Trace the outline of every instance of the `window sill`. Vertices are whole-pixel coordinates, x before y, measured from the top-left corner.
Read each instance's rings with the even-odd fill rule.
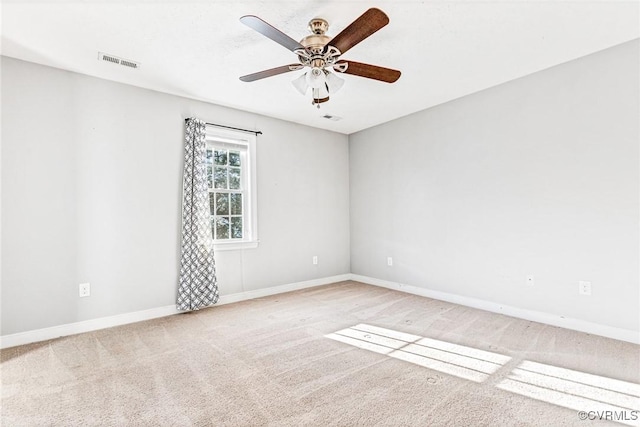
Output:
[[[214,247],[214,252],[217,251],[243,250],[246,249],[254,249],[258,247],[259,241],[257,240],[255,241],[242,241],[218,242],[214,242],[213,249]]]

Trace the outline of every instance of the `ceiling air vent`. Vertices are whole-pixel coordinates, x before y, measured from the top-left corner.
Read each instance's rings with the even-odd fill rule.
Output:
[[[99,52],[98,60],[109,62],[126,67],[136,69],[140,67],[140,63],[130,60],[123,59],[106,53]]]
[[[138,68],[139,64],[135,62],[126,60],[121,60],[120,63],[120,65],[126,66],[132,68]]]
[[[324,114],[326,115],[322,116],[323,118],[334,121],[338,121],[342,119],[341,117],[327,114]]]

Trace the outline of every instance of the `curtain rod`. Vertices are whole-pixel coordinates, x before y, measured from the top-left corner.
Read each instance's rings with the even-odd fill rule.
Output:
[[[253,133],[257,135],[260,134],[261,136],[262,132],[261,131],[251,130],[234,127],[223,125],[206,122],[204,123],[207,125],[214,126],[224,128],[241,131],[251,133]],[[188,119],[185,119],[185,122],[190,119],[186,118]]]

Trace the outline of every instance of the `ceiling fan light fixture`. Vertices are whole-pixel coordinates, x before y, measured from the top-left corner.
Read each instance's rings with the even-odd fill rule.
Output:
[[[325,87],[326,82],[326,78],[323,68],[315,67],[306,73],[306,81],[309,86],[315,89]]]
[[[343,79],[339,77],[335,74],[329,71],[326,71],[326,83],[329,90],[329,93],[334,94],[339,91],[344,84],[344,79]]]
[[[325,87],[317,88],[312,89],[312,95],[314,99],[321,99],[328,98],[330,94],[326,87],[325,85]]]
[[[306,73],[305,73],[300,76],[292,81],[292,85],[303,95],[305,95],[307,91],[308,86],[306,78]]]

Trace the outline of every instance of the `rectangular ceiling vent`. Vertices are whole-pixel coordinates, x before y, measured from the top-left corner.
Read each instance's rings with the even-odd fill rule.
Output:
[[[327,114],[324,114],[326,115],[322,116],[323,118],[334,121],[338,121],[342,119],[341,117]]]
[[[130,68],[136,69],[140,67],[140,63],[130,60],[123,59],[106,53],[99,52],[98,59],[104,61],[112,63]]]

